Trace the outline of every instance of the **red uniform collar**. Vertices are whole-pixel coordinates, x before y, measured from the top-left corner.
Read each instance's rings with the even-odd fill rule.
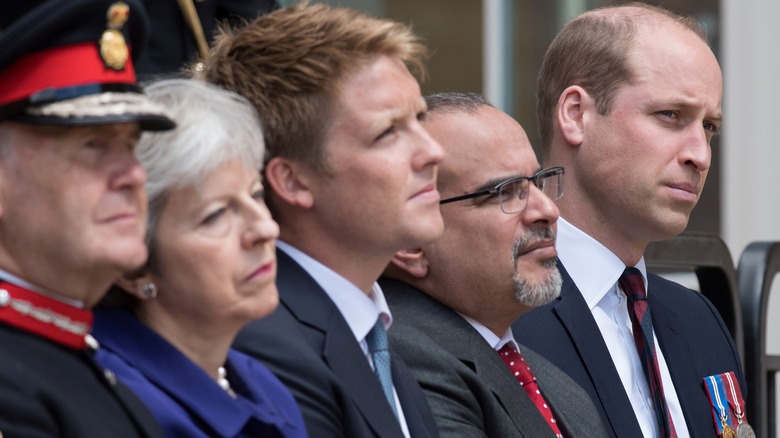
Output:
[[[88,347],[85,338],[91,331],[93,315],[90,310],[81,309],[41,294],[4,281],[0,281],[0,321],[9,325],[28,332],[73,349],[84,349]]]

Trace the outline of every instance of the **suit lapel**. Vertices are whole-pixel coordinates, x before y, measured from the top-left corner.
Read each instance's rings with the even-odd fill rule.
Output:
[[[695,359],[691,353],[693,350],[681,334],[678,323],[671,308],[667,307],[660,298],[662,291],[653,288],[653,284],[649,282],[649,290],[648,301],[653,320],[654,331],[658,340],[659,347],[663,353],[665,358],[674,358],[666,361],[686,422],[694,421],[698,418],[705,418],[704,430],[712,428],[711,412],[697,408],[709,405],[701,402],[706,397],[702,384],[702,378],[697,371]],[[688,424],[689,430],[698,430],[692,424]]]
[[[498,354],[480,337],[479,340],[486,349],[479,348],[474,350],[474,356],[473,360],[475,373],[489,386],[508,414],[519,431],[525,432],[525,436],[534,437],[547,436],[554,437],[552,430],[534,404],[514,377]]]
[[[615,367],[597,324],[591,316],[590,311],[582,295],[563,266],[559,263],[559,267],[563,280],[560,300],[553,305],[553,310],[572,339],[572,344],[580,357],[591,380],[600,402],[603,406],[607,417],[617,436],[643,436],[628,398],[621,384],[620,377]]]
[[[385,280],[385,289],[391,286],[404,294],[404,307],[414,308],[414,313],[420,315],[430,315],[435,319],[437,326],[435,331],[428,332],[429,336],[445,349],[475,372],[485,384],[489,387],[517,428],[517,437],[554,437],[552,431],[533,403],[509,371],[505,364],[495,351],[470,324],[455,312],[439,303],[423,293],[401,282]]]
[[[412,437],[438,437],[438,432],[433,417],[422,390],[417,383],[412,373],[401,360],[399,356],[393,354],[391,362],[393,381],[404,415],[409,432]],[[429,417],[429,421],[422,417],[424,411]]]
[[[392,430],[398,432],[389,435],[394,436],[401,433],[400,425],[387,402],[380,385],[360,347],[343,319],[339,320],[334,317],[325,329],[325,341],[323,353],[323,358],[329,367],[337,376],[341,384],[352,398],[363,415],[374,430],[381,436]]]
[[[577,431],[589,430],[595,434],[604,433],[604,426],[593,402],[574,380],[557,367],[535,352],[522,345],[520,347],[524,358],[534,371],[543,394],[547,401],[551,406],[562,432],[566,436],[574,436]]]
[[[283,251],[277,251],[279,270],[279,286],[280,298],[296,319],[317,331],[322,337],[311,345],[337,377],[339,383],[352,400],[367,422],[378,436],[402,436],[400,425],[387,402],[378,381],[346,321],[326,293],[312,277]]]

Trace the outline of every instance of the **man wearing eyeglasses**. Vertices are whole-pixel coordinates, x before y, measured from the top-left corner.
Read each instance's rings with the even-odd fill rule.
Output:
[[[603,426],[588,395],[560,370],[539,356],[514,341],[509,325],[521,314],[558,296],[561,282],[556,265],[555,234],[558,210],[554,202],[563,195],[563,168],[540,169],[526,134],[516,121],[475,94],[447,93],[426,97],[429,113],[424,125],[434,139],[444,147],[447,157],[440,167],[438,184],[445,227],[444,237],[433,243],[398,252],[380,281],[395,319],[390,335],[392,346],[411,368],[425,392],[442,436],[505,437],[604,436]]]
[[[564,370],[592,395],[612,437],[639,437],[733,436],[735,428],[741,436],[751,436],[739,387],[744,385],[739,356],[725,325],[712,304],[703,295],[646,271],[643,253],[649,241],[669,239],[683,231],[702,190],[711,161],[711,141],[721,122],[722,75],[702,29],[692,20],[657,7],[636,3],[586,12],[567,24],[548,48],[538,79],[538,114],[545,164],[565,166],[569,180],[566,197],[559,203],[561,214],[558,249],[563,283],[560,299],[522,315],[514,326],[516,337]],[[717,380],[718,393],[711,393],[706,383]]]

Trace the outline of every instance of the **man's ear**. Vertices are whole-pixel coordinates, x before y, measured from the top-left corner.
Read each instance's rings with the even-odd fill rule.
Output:
[[[568,87],[562,92],[558,102],[556,114],[556,119],[560,128],[561,134],[568,144],[576,146],[581,145],[584,135],[587,109],[594,108],[594,103],[590,95],[580,86],[573,85]]]
[[[312,194],[310,190],[311,180],[310,175],[311,171],[306,168],[302,164],[294,162],[282,157],[274,157],[267,163],[265,171],[265,179],[270,189],[282,200],[287,203],[303,208],[311,208],[314,202]]]
[[[428,273],[428,261],[424,251],[420,248],[414,248],[397,251],[391,260],[391,264],[415,278],[424,278]]]
[[[136,274],[128,275],[124,275],[115,281],[115,284],[129,294],[141,300],[150,300],[155,298],[158,292],[157,287],[150,274],[145,273],[140,275]]]

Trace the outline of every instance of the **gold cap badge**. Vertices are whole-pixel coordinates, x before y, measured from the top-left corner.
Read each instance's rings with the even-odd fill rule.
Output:
[[[121,29],[127,21],[129,17],[129,6],[121,0],[112,4],[107,11],[107,28],[103,33],[99,42],[99,49],[100,55],[106,65],[107,66],[116,70],[123,70],[129,57],[129,50],[123,35]]]

